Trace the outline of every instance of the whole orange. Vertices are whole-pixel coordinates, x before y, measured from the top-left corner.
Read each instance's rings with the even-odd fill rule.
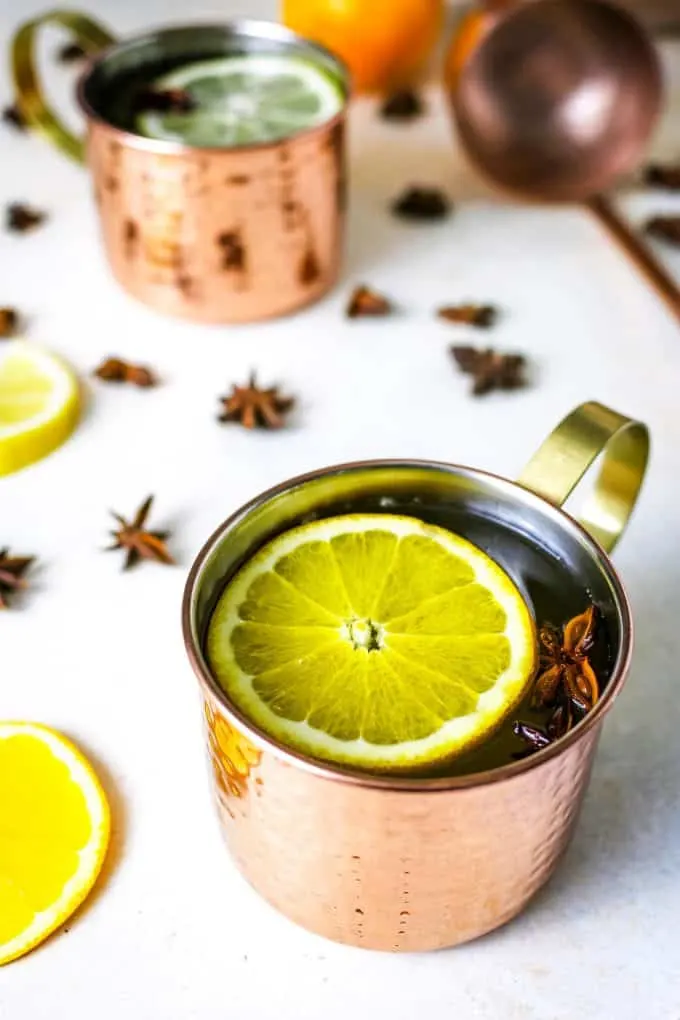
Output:
[[[282,18],[286,25],[304,37],[320,43],[341,57],[351,70],[353,88],[358,92],[385,91],[409,82],[425,63],[437,39],[442,24],[444,0],[282,0]]]

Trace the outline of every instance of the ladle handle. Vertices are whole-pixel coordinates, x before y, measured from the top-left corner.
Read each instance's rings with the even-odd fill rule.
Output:
[[[607,199],[601,196],[596,196],[586,202],[586,206],[600,223],[619,244],[622,249],[667,305],[676,318],[680,321],[680,286],[664,268],[645,242],[636,236],[625,221],[618,214]]]

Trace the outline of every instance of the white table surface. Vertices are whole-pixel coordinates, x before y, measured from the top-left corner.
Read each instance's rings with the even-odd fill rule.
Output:
[[[474,1020],[674,1020],[680,1019],[680,718],[678,596],[680,589],[680,330],[593,222],[577,209],[529,209],[493,201],[464,169],[437,102],[427,120],[407,128],[384,125],[366,105],[353,111],[349,240],[344,278],[329,298],[298,316],[262,325],[211,329],[161,318],[126,296],[107,274],[86,175],[37,140],[1,128],[0,203],[22,198],[50,210],[50,224],[33,236],[0,235],[0,304],[14,304],[28,315],[30,337],[64,353],[85,377],[102,356],[116,354],[157,366],[166,383],[152,393],[91,384],[87,413],[73,440],[46,461],[0,481],[0,543],[40,558],[30,594],[0,620],[0,716],[40,720],[70,734],[95,760],[113,805],[114,831],[105,875],[86,907],[43,947],[0,971],[0,1020],[218,1020],[321,1020],[425,1015]],[[644,497],[615,559],[634,603],[638,642],[630,681],[607,724],[580,827],[558,875],[516,922],[474,944],[430,955],[388,956],[337,946],[299,930],[259,900],[235,872],[223,849],[209,795],[198,700],[180,637],[179,608],[186,571],[208,533],[242,501],[286,476],[341,460],[381,456],[446,458],[514,475],[542,437],[572,406],[592,397],[649,422],[655,443]],[[433,307],[466,298],[492,300],[507,312],[492,337],[495,345],[525,351],[532,360],[532,387],[523,392],[472,400],[448,358],[447,345],[470,334],[434,320]],[[217,396],[254,367],[300,397],[299,409],[288,431],[256,434],[216,425]],[[123,575],[116,554],[103,554],[110,508],[129,514],[150,491],[156,493],[155,523],[174,528],[175,570],[149,564]],[[167,20],[229,13],[236,4],[187,4],[185,0],[90,0],[90,8],[122,32]],[[384,207],[411,180],[445,184],[458,205],[452,220],[440,225],[408,226],[390,219]],[[363,280],[400,299],[402,314],[385,322],[346,322],[342,313],[348,289]],[[668,50],[675,124],[665,121],[655,147],[663,155],[680,155],[679,51]],[[630,192],[621,199],[636,223],[653,210],[680,210],[680,198]],[[18,19],[42,8],[36,0],[2,0],[0,34],[3,44]],[[241,12],[271,14],[274,4],[242,1]],[[49,78],[65,93],[70,72],[52,67]],[[680,276],[680,254],[666,256]],[[3,65],[0,96],[10,94]]]

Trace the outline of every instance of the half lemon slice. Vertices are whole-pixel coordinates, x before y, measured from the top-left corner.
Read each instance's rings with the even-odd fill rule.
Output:
[[[23,340],[0,344],[0,476],[8,474],[36,461],[50,453],[65,441],[76,426],[80,413],[80,395],[77,377],[71,369],[59,358],[45,349]]]
[[[89,763],[75,747],[61,735],[40,725],[20,722],[0,722],[0,965],[20,957],[43,940],[71,915],[86,897],[100,872],[109,840],[109,808],[103,791]]]
[[[207,658],[217,680],[238,708],[277,741],[322,759],[367,769],[404,770],[431,764],[460,753],[483,740],[521,698],[536,668],[536,643],[533,619],[516,585],[500,567],[472,543],[441,528],[406,516],[378,515],[343,515],[300,526],[279,536],[257,553],[230,582],[216,606],[207,635]]]

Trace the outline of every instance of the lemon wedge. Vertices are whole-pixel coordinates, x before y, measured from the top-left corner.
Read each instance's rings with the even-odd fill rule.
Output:
[[[46,456],[63,443],[75,428],[80,414],[80,392],[77,378],[72,370],[59,358],[47,350],[22,339],[0,344],[0,476],[9,474]]]

